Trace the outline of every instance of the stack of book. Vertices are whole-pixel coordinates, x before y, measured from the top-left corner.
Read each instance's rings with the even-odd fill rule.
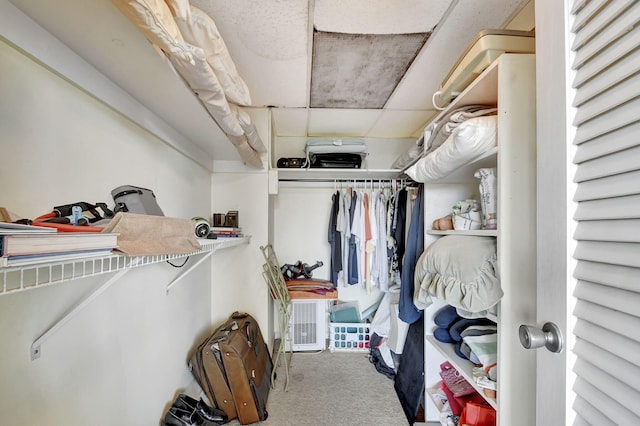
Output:
[[[243,236],[241,228],[233,227],[210,227],[210,234],[214,235],[218,238],[241,237]]]
[[[59,232],[55,229],[42,227],[0,222],[0,267],[23,266],[46,262],[67,261],[81,258],[110,255],[113,248],[117,247],[117,233],[90,232]]]

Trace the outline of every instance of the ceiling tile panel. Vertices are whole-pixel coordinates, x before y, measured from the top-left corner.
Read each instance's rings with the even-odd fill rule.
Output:
[[[308,20],[309,9],[307,1],[291,0],[265,1],[237,0],[230,2],[226,0],[191,0],[191,4],[207,12],[213,19],[222,35],[238,71],[250,88],[253,106],[269,106],[306,107],[308,98],[308,76],[309,36]]]
[[[369,132],[368,137],[377,138],[394,138],[398,137],[402,138],[417,137],[421,132],[427,122],[439,112],[434,110],[426,111],[410,111],[384,110],[382,112]]]
[[[380,110],[376,110],[322,109],[309,109],[309,123],[308,130],[309,136],[336,136],[365,137],[378,118],[381,112]]]
[[[445,18],[445,22],[436,28],[408,72],[388,101],[386,107],[392,109],[433,109],[431,98],[445,77],[472,40],[482,29],[490,29],[503,28],[516,11],[520,10],[528,0],[460,0]]]
[[[440,20],[453,0],[316,0],[314,8],[314,24],[316,29],[320,31],[348,33],[353,34],[402,34],[430,32]]]
[[[382,108],[420,49],[428,38],[429,33],[372,35],[368,34],[350,34],[327,32],[314,32],[314,40],[312,66],[310,106],[314,108],[361,108],[365,109]]]

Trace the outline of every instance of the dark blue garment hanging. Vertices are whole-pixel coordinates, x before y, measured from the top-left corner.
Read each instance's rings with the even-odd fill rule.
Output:
[[[352,233],[349,242],[349,259],[348,272],[346,282],[351,285],[356,284],[359,282],[357,250],[356,238]],[[358,195],[354,190],[351,199],[350,212],[350,229],[353,229],[354,216],[356,205],[358,202]]]
[[[397,270],[402,272],[403,257],[405,252],[406,211],[407,199],[407,192],[405,189],[401,189],[397,194],[397,209],[394,217],[392,233],[396,243],[396,249],[395,258],[397,261]]]
[[[401,284],[399,304],[399,318],[406,323],[411,324],[421,318],[421,311],[416,308],[413,302],[414,290],[414,274],[417,261],[424,249],[424,220],[423,197],[423,186],[421,183],[418,188],[418,194],[413,207],[411,220],[407,237],[405,255],[401,272]]]
[[[405,342],[398,366],[394,382],[394,388],[407,419],[409,425],[413,425],[416,421],[420,407],[423,403],[425,386],[424,365],[424,321],[416,321],[409,326]]]
[[[331,249],[331,263],[330,267],[331,275],[331,280],[335,289],[338,285],[338,274],[343,269],[342,262],[342,238],[341,233],[337,229],[337,219],[339,208],[339,203],[341,195],[340,191],[337,191],[332,197],[332,204],[328,230],[328,239]]]

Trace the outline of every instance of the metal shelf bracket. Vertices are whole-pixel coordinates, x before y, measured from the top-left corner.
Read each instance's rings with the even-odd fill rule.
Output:
[[[177,277],[173,281],[166,286],[166,291],[167,296],[170,290],[170,289],[180,281],[193,270],[203,262],[207,259],[212,256],[216,249],[212,249],[214,250],[208,252],[197,261],[185,270]]]
[[[32,343],[30,353],[31,359],[32,361],[41,357],[41,345],[45,342],[68,322],[77,314],[95,299],[123,276],[132,269],[122,269],[114,274],[111,278],[104,283],[92,293],[76,305],[42,335]]]

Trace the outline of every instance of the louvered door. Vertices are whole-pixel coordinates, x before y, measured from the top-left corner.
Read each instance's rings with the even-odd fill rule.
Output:
[[[573,256],[576,261],[574,273],[575,284],[574,335],[575,373],[573,410],[576,414],[575,424],[620,425],[640,425],[640,288],[640,2],[631,0],[605,1],[576,1],[572,9],[575,37],[572,47],[575,55],[573,62],[575,95],[574,99],[576,132],[573,140],[576,150],[573,160],[576,166],[574,181],[577,185],[574,196],[576,229],[574,235],[576,246]]]
[[[538,351],[537,425],[640,425],[640,271],[640,2],[633,0],[587,0],[567,1],[568,8],[553,0],[536,1],[538,45],[538,159],[539,163],[538,224],[538,321],[556,321],[566,333],[567,349],[561,354]],[[560,71],[566,62],[567,75]],[[566,39],[568,48],[561,48]]]

